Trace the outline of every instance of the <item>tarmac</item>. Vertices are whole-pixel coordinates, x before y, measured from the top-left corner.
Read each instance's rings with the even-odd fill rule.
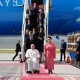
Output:
[[[19,63],[19,57],[18,55],[13,63],[12,58],[14,55],[15,54],[0,54],[0,75],[5,76],[20,76],[21,65],[20,64],[16,65],[13,64],[18,63]],[[56,58],[54,62],[54,69],[53,71],[56,75],[61,76],[67,77],[65,76],[70,77],[79,77],[80,75],[80,69],[77,68],[69,64],[68,64],[65,62],[64,61],[62,62],[58,61],[60,60],[60,54],[57,54]],[[7,64],[11,63],[11,65],[9,65]],[[55,75],[50,75],[53,76]],[[43,58],[42,60],[44,60]],[[67,56],[67,55],[66,54],[66,56]]]
[[[21,75],[20,70],[21,72],[22,67],[20,63],[19,62],[19,56],[16,57],[15,61],[12,61],[12,59],[15,54],[11,54],[7,53],[1,54],[0,52],[0,77],[6,76],[17,77],[19,78]],[[80,75],[80,69],[77,68],[73,66],[68,63],[64,62],[65,61],[61,62],[59,61],[60,59],[60,54],[58,54],[60,53],[56,54],[56,58],[54,62],[54,70],[53,71],[56,76],[60,76],[64,77],[64,80],[80,80],[80,77],[79,79]],[[20,36],[12,37],[14,36],[10,37],[0,37],[0,49],[15,49],[15,45],[19,39],[20,41],[21,39],[21,37]],[[60,39],[56,39],[56,37],[55,36],[51,37],[53,38],[53,41],[58,49],[60,48],[61,40],[62,39],[64,39],[67,43],[67,38],[65,37],[60,37]],[[43,55],[42,61],[44,61],[44,57]],[[66,59],[67,57],[68,53],[67,55],[66,53]],[[50,76],[55,76],[53,74]],[[43,65],[44,67],[44,62]],[[17,80],[19,80],[18,78]]]
[[[18,40],[22,41],[22,37],[20,36],[1,36],[0,39],[0,49],[15,49],[16,45],[16,44],[18,41]],[[52,38],[53,43],[55,44],[57,49],[58,49],[60,48],[61,40],[64,39],[66,43],[67,41],[67,37],[65,36],[59,36],[59,39],[56,38],[56,36],[51,36]]]

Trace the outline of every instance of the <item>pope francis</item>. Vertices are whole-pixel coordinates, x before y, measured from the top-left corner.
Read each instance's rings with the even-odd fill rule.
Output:
[[[33,72],[34,73],[38,73],[39,75],[39,59],[40,57],[39,52],[36,48],[35,50],[35,45],[33,44],[31,44],[31,49],[28,49],[26,53],[26,67],[27,73],[31,73],[30,74]]]

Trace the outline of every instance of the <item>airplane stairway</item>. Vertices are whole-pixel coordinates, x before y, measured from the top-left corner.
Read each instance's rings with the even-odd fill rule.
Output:
[[[23,62],[25,59],[25,52],[24,48],[26,47],[24,47],[25,43],[25,35],[26,31],[25,33],[26,29],[26,18],[27,14],[26,13],[27,9],[32,8],[32,6],[30,5],[28,5],[28,0],[24,0],[24,8],[23,15],[23,19],[22,32],[22,46],[21,53],[22,57],[21,58]],[[46,4],[44,6],[44,4],[39,7],[43,8],[45,14],[44,23],[44,34],[45,32],[44,41],[44,45],[46,43],[46,39],[48,36],[48,21],[49,7],[49,0],[46,0]],[[34,23],[33,26],[35,26]]]

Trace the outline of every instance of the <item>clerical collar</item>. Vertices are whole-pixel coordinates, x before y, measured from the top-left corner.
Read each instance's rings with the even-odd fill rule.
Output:
[[[36,49],[31,49],[34,50]]]

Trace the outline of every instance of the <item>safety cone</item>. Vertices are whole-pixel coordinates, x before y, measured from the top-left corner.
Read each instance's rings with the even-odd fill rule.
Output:
[[[70,63],[71,61],[70,60],[70,56],[68,54],[66,63]]]

